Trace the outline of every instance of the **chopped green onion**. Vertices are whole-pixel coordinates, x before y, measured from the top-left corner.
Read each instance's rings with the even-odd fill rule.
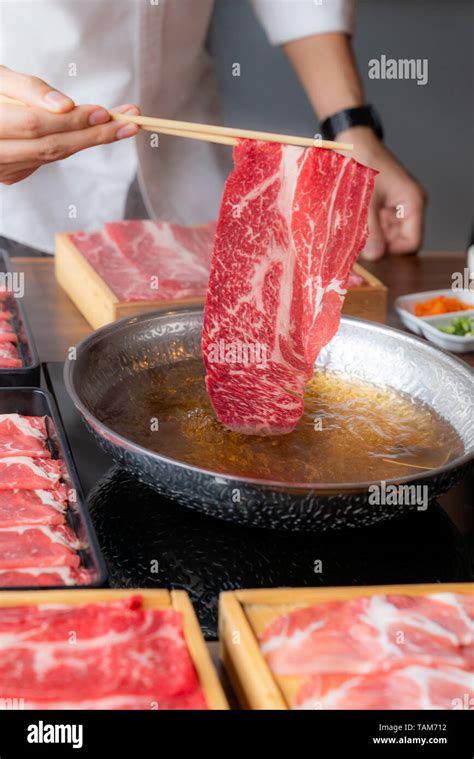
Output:
[[[474,317],[454,317],[447,326],[441,327],[437,327],[438,330],[447,334],[450,334],[458,336],[467,336],[469,337],[474,336]]]

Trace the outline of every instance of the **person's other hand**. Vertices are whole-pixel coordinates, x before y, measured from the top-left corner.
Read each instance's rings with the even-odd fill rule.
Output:
[[[394,254],[405,254],[417,251],[422,244],[426,195],[424,190],[418,183],[402,166],[370,129],[365,127],[355,127],[338,134],[337,141],[351,142],[354,146],[353,157],[361,163],[376,169],[380,172],[376,179],[374,192],[369,209],[369,236],[361,256],[367,260],[375,260],[381,258],[385,253]]]
[[[111,142],[136,135],[139,130],[138,126],[113,121],[105,108],[97,105],[76,106],[70,98],[56,90],[39,78],[15,72],[4,66],[0,66],[0,94],[24,102],[25,106],[0,103],[0,183],[11,185],[26,178],[43,165],[66,158],[83,149]],[[139,109],[130,103],[111,110],[139,115]]]

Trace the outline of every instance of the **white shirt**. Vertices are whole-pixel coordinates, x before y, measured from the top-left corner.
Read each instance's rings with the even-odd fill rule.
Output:
[[[15,70],[39,76],[80,103],[95,103],[109,107],[126,102],[137,102],[149,114],[211,123],[219,120],[212,71],[203,44],[213,0],[159,0],[158,4],[145,0],[0,0],[0,62]],[[139,140],[130,139],[80,152],[64,161],[44,166],[24,181],[10,186],[0,185],[0,234],[48,252],[54,251],[54,232],[100,229],[106,222],[122,218],[128,187],[137,171],[150,214],[185,223],[203,221],[216,217],[226,167],[217,147],[177,138],[161,138],[159,151],[152,152],[143,134]],[[353,32],[353,0],[326,0],[320,5],[314,0],[250,0],[273,45],[308,35],[330,31]]]

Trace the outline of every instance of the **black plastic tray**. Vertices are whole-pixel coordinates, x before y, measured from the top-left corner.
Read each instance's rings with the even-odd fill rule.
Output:
[[[81,566],[91,572],[92,579],[91,583],[74,586],[47,586],[48,589],[60,588],[65,589],[73,587],[88,588],[101,586],[105,583],[107,576],[104,560],[102,556],[72,457],[55,402],[51,394],[40,389],[28,388],[0,388],[0,414],[15,413],[31,416],[48,416],[49,444],[53,458],[61,459],[65,465],[66,473],[63,478],[69,491],[73,489],[77,495],[75,503],[70,502],[67,511],[66,521],[86,547],[80,550]],[[22,586],[8,587],[0,585],[1,590],[39,589],[43,586]]]
[[[0,368],[0,387],[16,387],[31,386],[36,387],[40,385],[40,361],[22,302],[12,294],[7,298],[6,303],[13,316],[13,325],[18,337],[18,348],[20,356],[23,362],[23,366],[18,368]],[[0,249],[0,273],[4,274],[12,272],[9,256],[4,249]]]

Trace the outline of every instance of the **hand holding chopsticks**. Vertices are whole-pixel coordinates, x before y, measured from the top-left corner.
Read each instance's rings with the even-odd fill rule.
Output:
[[[239,139],[251,139],[305,147],[316,147],[350,152],[353,148],[352,144],[305,137],[220,126],[133,115],[109,112],[112,119],[118,121],[135,124],[147,131],[229,145],[235,145]],[[0,102],[22,105],[21,101],[11,99],[0,95]]]
[[[0,185],[13,185],[27,178],[42,166],[65,159],[83,150],[100,145],[104,145],[135,136],[139,131],[139,127],[132,124],[124,124],[112,120],[107,110],[95,104],[76,106],[73,101],[60,93],[56,93],[40,80],[13,72],[4,75],[0,65],[0,92],[6,89],[9,94],[16,92],[15,83],[22,94],[22,102],[15,102],[5,96],[0,106]],[[122,110],[129,111],[131,106],[125,105]],[[134,108],[131,113],[138,114],[139,110]],[[48,97],[51,92],[55,99]]]

